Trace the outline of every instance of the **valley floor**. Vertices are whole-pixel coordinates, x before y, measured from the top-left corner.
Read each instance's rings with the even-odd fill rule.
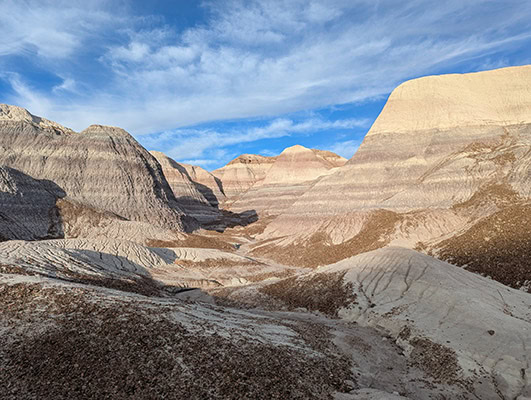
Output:
[[[222,249],[185,247],[148,247],[122,240],[71,239],[33,242],[11,241],[0,243],[0,395],[7,399],[137,398],[340,399],[501,399],[530,397],[531,296],[409,249],[390,247],[359,255],[329,266],[312,269],[287,266],[248,255],[254,236],[235,231],[223,235],[208,233],[204,241],[220,243]]]

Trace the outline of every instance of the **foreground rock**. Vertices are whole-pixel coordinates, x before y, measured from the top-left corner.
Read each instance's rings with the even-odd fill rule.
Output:
[[[235,301],[279,308],[298,309],[303,308],[324,313],[367,326],[383,328],[393,337],[409,357],[409,362],[423,370],[434,379],[445,384],[462,386],[463,392],[482,399],[525,398],[531,395],[531,385],[528,381],[531,339],[531,297],[527,294],[409,249],[393,247],[365,253],[316,270],[312,274],[296,276],[272,283],[263,282],[250,289],[236,289],[222,294]]]

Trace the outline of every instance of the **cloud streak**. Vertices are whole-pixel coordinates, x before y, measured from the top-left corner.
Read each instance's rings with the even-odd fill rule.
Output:
[[[231,146],[254,142],[261,140],[301,135],[307,135],[324,131],[351,130],[357,128],[367,128],[370,122],[365,119],[347,119],[331,121],[315,117],[299,121],[285,118],[277,118],[262,126],[257,126],[243,130],[239,128],[222,131],[211,129],[178,129],[144,136],[142,140],[148,147],[161,150],[176,160],[186,162],[192,159],[201,160],[201,164],[210,164],[228,162],[234,155],[228,150]]]
[[[172,131],[168,136],[180,141],[170,149],[175,156],[201,159],[208,148],[207,141],[214,141],[221,146],[254,141],[258,138],[305,131],[301,125],[278,116],[341,104],[364,102],[387,95],[397,84],[411,77],[457,69],[466,61],[468,70],[478,69],[485,65],[497,65],[497,52],[507,52],[503,63],[530,63],[530,49],[531,2],[524,0],[491,1],[483,0],[458,1],[418,0],[398,2],[392,0],[260,1],[227,0],[204,2],[206,17],[184,31],[168,24],[161,16],[135,17],[131,9],[101,2],[22,2],[6,0],[0,18],[0,61],[22,56],[28,65],[36,65],[55,75],[58,81],[48,88],[37,87],[28,76],[6,62],[3,77],[11,86],[13,94],[2,97],[1,101],[14,103],[79,130],[92,123],[122,126],[137,136],[158,132]],[[274,121],[270,127],[258,127],[231,134],[187,128],[201,123],[244,118],[268,118]]]

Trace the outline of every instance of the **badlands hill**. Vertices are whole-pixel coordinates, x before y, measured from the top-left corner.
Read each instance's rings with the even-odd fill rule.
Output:
[[[452,260],[517,287],[525,286],[531,278],[531,271],[524,257],[531,250],[529,220],[531,188],[531,88],[531,67],[525,66],[470,74],[420,78],[403,84],[395,90],[356,154],[338,171],[322,178],[267,227],[261,238],[268,240],[267,246],[257,247],[256,254],[271,254],[304,265],[323,265],[365,251],[392,244],[422,249],[447,260]],[[474,234],[480,227],[494,233],[479,237]],[[496,246],[481,246],[490,240],[496,240]],[[301,243],[308,251],[300,253]]]
[[[252,182],[246,190],[234,195],[228,205],[231,210],[239,212],[251,209],[263,215],[278,215],[292,204],[297,198],[308,190],[310,186],[314,184],[315,180],[332,172],[339,167],[345,164],[347,160],[331,152],[307,148],[297,145],[285,149],[279,156],[267,160],[271,163],[267,168],[265,163],[260,163],[260,169],[256,171],[255,163],[250,163],[249,171],[253,171],[254,176],[261,177],[253,182],[244,179],[239,185],[243,187]],[[241,162],[232,164],[236,159],[225,167],[230,171],[230,165],[243,165]],[[225,186],[225,179],[222,174],[221,180]]]
[[[60,190],[51,181],[39,181],[17,170],[0,165],[0,240],[17,239],[31,240],[59,235],[61,228],[59,218],[56,208],[57,195]]]
[[[268,157],[257,155],[243,154],[230,162],[225,166],[213,171],[213,175],[222,180],[224,192],[228,198],[232,198],[246,191],[256,183],[263,180],[275,161],[276,157]]]
[[[96,126],[78,133],[16,107],[0,105],[0,399],[138,398],[199,399],[471,399],[531,399],[531,308],[529,255],[531,251],[531,122],[529,118],[531,66],[471,74],[421,78],[397,87],[355,156],[349,162],[332,153],[295,146],[272,158],[244,155],[213,173],[179,164],[160,153],[150,154],[122,129]],[[197,229],[215,223],[223,229]],[[197,227],[192,235],[182,231]]]
[[[35,179],[53,182],[55,196],[70,202],[116,215],[116,218],[147,223],[157,227],[180,231],[192,229],[196,224],[192,218],[185,216],[166,180],[158,163],[131,135],[119,128],[94,125],[78,133],[45,119],[34,116],[24,109],[14,106],[0,105],[0,164],[15,169]]]
[[[199,167],[195,167],[190,165],[179,164],[161,152],[156,152],[152,151],[151,153],[156,159],[162,167],[162,171],[173,193],[179,204],[185,213],[203,223],[211,222],[217,219],[221,218],[218,208],[219,201],[218,198],[222,200],[224,196],[222,190],[220,181],[207,171]],[[200,180],[205,183],[198,182]]]

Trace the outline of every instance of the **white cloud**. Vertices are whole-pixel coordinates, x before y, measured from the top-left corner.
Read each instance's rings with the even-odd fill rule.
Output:
[[[349,160],[355,153],[361,144],[362,140],[350,140],[337,142],[332,145],[325,148],[325,149],[333,152]]]
[[[76,81],[70,78],[64,78],[62,83],[53,87],[51,92],[58,93],[61,91],[66,91],[75,92],[76,90]]]
[[[279,155],[281,152],[282,151],[266,149],[262,149],[257,153],[263,156],[272,157]]]
[[[266,126],[254,127],[245,130],[233,129],[222,131],[211,129],[181,129],[143,136],[142,141],[145,146],[162,151],[178,161],[186,162],[192,159],[201,160],[201,165],[223,164],[229,161],[237,155],[228,149],[232,146],[245,144],[261,140],[300,135],[307,135],[334,130],[348,130],[356,128],[368,128],[368,120],[349,119],[330,121],[314,117],[297,122],[287,118],[278,118],[271,121]],[[263,150],[261,154],[268,155]],[[202,162],[207,159],[212,161]]]
[[[19,76],[14,96],[5,99],[79,130],[94,122],[122,126],[136,135],[178,128],[208,121],[254,117],[273,117],[303,110],[361,101],[385,95],[398,83],[408,78],[447,69],[466,60],[479,68],[494,52],[504,49],[510,50],[530,42],[531,1],[509,0],[502,2],[483,0],[458,1],[418,0],[409,2],[356,0],[214,1],[206,3],[208,19],[183,32],[163,24],[153,27],[153,20],[144,25],[123,11],[118,17],[100,2],[33,2],[29,14],[24,3],[7,0],[3,5],[0,20],[0,55],[34,53],[43,60],[57,59],[72,60],[89,51],[98,53],[92,59],[90,79],[82,76],[67,62],[44,64],[59,76],[68,76],[85,90],[77,94],[64,90],[36,90]],[[200,157],[210,139],[232,142],[229,137],[210,132],[183,132],[180,137],[198,146],[195,157]],[[261,131],[236,134],[233,143],[253,140]],[[175,155],[191,150],[191,145],[174,147]],[[529,54],[524,52],[520,60],[529,60]]]
[[[188,160],[184,160],[178,161],[183,164],[199,165],[205,168],[207,168],[211,166],[217,166],[221,163],[219,159],[190,159]]]
[[[120,18],[107,12],[103,7],[104,2],[98,0],[89,2],[76,0],[70,1],[61,0],[53,1],[35,1],[3,0],[1,4],[0,23],[0,56],[19,54],[36,55],[45,60],[62,59],[73,56],[84,45],[87,38],[94,38],[103,26],[108,26],[111,22],[116,27],[120,25]]]
[[[276,119],[266,126],[262,127],[256,127],[243,131],[239,131],[219,132],[211,130],[198,131],[196,130],[178,130],[174,132],[173,140],[177,145],[168,150],[168,154],[177,160],[193,157],[201,157],[207,152],[212,150],[215,151],[223,148],[229,146],[258,141],[259,140],[277,138],[288,136],[313,133],[330,129],[351,129],[357,127],[367,127],[367,120],[362,120],[358,121],[353,119],[334,121],[326,121],[318,118],[314,118],[299,122],[294,122],[289,119],[281,118],[283,119]]]

